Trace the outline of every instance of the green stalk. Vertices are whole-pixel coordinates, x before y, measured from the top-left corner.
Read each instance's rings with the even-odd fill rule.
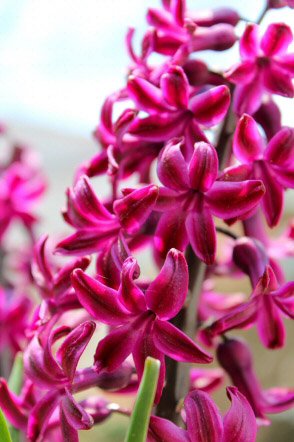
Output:
[[[144,371],[134,408],[132,414],[130,423],[126,437],[124,442],[144,442],[146,441],[150,417],[154,401],[160,369],[160,361],[147,356],[145,362]]]

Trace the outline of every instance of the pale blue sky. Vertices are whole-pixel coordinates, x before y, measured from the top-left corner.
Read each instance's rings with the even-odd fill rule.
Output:
[[[141,33],[144,29],[144,14],[148,6],[158,6],[160,0],[0,0],[0,120],[18,121],[31,124],[36,124],[81,134],[89,134],[98,121],[99,109],[105,96],[123,84],[128,59],[124,47],[124,36],[128,26],[135,26]],[[264,5],[264,0],[225,0],[221,1],[197,0],[188,2],[200,8],[219,5],[237,7],[246,18],[254,20]],[[218,54],[211,59],[212,64],[227,66],[235,60],[236,51],[228,55]],[[284,20],[294,25],[293,12],[288,9],[284,9],[275,12],[276,21]],[[285,123],[289,123],[285,114]]]

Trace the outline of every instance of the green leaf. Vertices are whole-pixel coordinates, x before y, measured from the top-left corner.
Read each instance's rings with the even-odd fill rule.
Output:
[[[22,353],[18,352],[15,357],[13,366],[9,377],[8,384],[9,387],[12,392],[18,395],[20,392],[22,387],[23,379],[23,360]],[[9,429],[12,441],[15,442],[19,442],[20,440],[20,431],[12,426],[13,425],[9,425]]]
[[[7,423],[3,414],[2,410],[0,408],[0,441],[3,442],[12,442],[11,437],[9,432]]]
[[[144,442],[146,441],[150,417],[156,391],[160,367],[160,361],[150,357],[147,357],[145,361],[144,373],[140,385],[135,405],[132,414],[129,428],[124,442]]]

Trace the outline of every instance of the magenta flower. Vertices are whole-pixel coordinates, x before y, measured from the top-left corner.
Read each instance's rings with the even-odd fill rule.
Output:
[[[169,421],[158,417],[152,416],[150,422],[149,442],[154,442],[224,442],[254,442],[256,438],[257,427],[255,417],[251,407],[246,398],[240,393],[236,387],[227,387],[227,395],[232,404],[229,410],[223,417],[215,404],[208,394],[199,390],[195,390],[189,393],[185,398],[184,405],[186,420],[186,430],[177,427],[176,425]]]
[[[80,302],[93,318],[107,324],[116,327],[104,338],[98,344],[95,356],[95,363],[97,371],[106,370],[111,371],[116,369],[132,352],[139,378],[141,378],[145,360],[147,356],[153,356],[161,361],[161,371],[157,394],[157,402],[160,397],[163,386],[165,373],[164,355],[183,362],[206,363],[211,362],[212,357],[201,349],[189,338],[168,321],[178,313],[184,304],[188,288],[188,271],[186,261],[183,254],[173,248],[168,253],[164,264],[158,276],[149,284],[145,290],[135,283],[140,271],[136,260],[131,256],[124,262],[121,274],[121,284],[118,291],[112,289],[87,275],[81,270],[74,270],[72,277],[72,283]]]
[[[248,181],[234,182],[217,180],[218,170],[218,160],[215,148],[208,143],[200,142],[195,144],[193,154],[189,162],[185,161],[181,149],[183,141],[179,139],[172,139],[162,151],[158,161],[157,172],[160,180],[166,187],[160,188],[159,197],[155,209],[164,212],[159,222],[155,235],[155,249],[163,258],[172,244],[182,251],[190,243],[196,255],[207,264],[212,264],[215,258],[216,248],[216,234],[213,215],[222,219],[239,218],[254,210],[264,193],[264,187],[261,181],[252,180]]]
[[[286,127],[280,130],[270,141],[266,148],[260,134],[256,123],[253,118],[245,114],[240,119],[235,132],[233,145],[234,153],[237,159],[247,166],[248,174],[248,179],[259,179],[263,181],[266,191],[265,195],[261,201],[261,206],[269,226],[272,227],[278,224],[283,211],[283,198],[284,188],[294,188],[294,129]]]
[[[209,329],[212,334],[223,334],[228,331],[237,328],[242,328],[251,326],[256,323],[258,331],[261,341],[265,347],[272,348],[279,348],[284,346],[286,331],[282,320],[284,316],[294,319],[294,282],[287,283],[279,287],[274,273],[270,266],[267,266],[263,275],[259,280],[248,302],[242,304],[214,323]]]
[[[294,74],[293,61],[294,63],[294,54],[286,54],[287,49],[292,41],[293,37],[291,30],[285,23],[274,23],[269,25],[260,41],[258,35],[259,29],[258,25],[250,24],[246,27],[245,31],[240,41],[240,52],[242,61],[233,67],[227,72],[226,76],[229,80],[237,85],[234,96],[234,107],[237,114],[241,115],[244,113],[252,114],[257,111],[261,104],[263,93],[266,92],[292,98],[294,95],[294,91],[291,79]]]
[[[268,4],[270,8],[276,9],[281,8],[287,6],[291,7],[289,8],[294,8],[294,0],[268,0]]]
[[[65,254],[76,254],[95,253],[107,246],[116,239],[121,230],[127,234],[132,235],[138,232],[143,224],[147,219],[155,204],[158,193],[158,188],[154,185],[150,185],[143,188],[127,192],[123,198],[115,201],[113,205],[114,214],[111,213],[98,199],[87,177],[82,175],[72,190],[70,188],[67,193],[67,209],[64,215],[65,220],[74,227],[76,228],[77,232],[62,240],[57,246],[57,250]]]
[[[192,156],[194,141],[208,141],[200,126],[210,127],[220,123],[223,119],[228,109],[230,102],[230,93],[228,87],[224,85],[212,88],[205,92],[199,94],[191,93],[187,77],[182,68],[174,65],[169,67],[161,77],[160,82],[160,88],[154,85],[147,80],[138,76],[131,76],[129,79],[127,89],[130,96],[135,102],[139,109],[149,113],[150,115],[144,118],[136,117],[129,127],[129,133],[140,140],[158,142],[166,142],[171,138],[177,136],[184,135],[188,151],[187,155]]]
[[[266,390],[262,390],[253,368],[252,356],[249,348],[243,341],[235,339],[224,339],[226,340],[217,347],[217,357],[219,362],[229,375],[234,384],[247,399],[253,410],[255,415],[261,424],[268,424],[269,422],[265,415],[268,413],[277,413],[291,408],[294,402],[294,390],[276,387]]]

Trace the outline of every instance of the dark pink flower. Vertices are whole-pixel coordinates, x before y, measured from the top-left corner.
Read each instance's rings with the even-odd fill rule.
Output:
[[[219,86],[197,95],[190,91],[188,80],[183,70],[180,66],[172,65],[162,74],[159,88],[147,80],[138,76],[130,76],[128,83],[128,92],[131,98],[135,101],[137,108],[151,114],[144,118],[136,117],[131,124],[129,130],[130,134],[143,141],[164,142],[175,136],[184,135],[188,151],[187,155],[191,156],[193,149],[194,141],[208,141],[200,126],[210,127],[220,123],[223,119],[228,109],[230,102],[230,93],[228,87],[224,85]]]
[[[108,335],[99,342],[95,356],[95,364],[98,371],[104,370],[113,371],[132,353],[139,377],[141,378],[146,357],[153,356],[161,361],[161,373],[157,393],[157,402],[160,396],[163,387],[165,372],[164,355],[183,362],[206,363],[211,362],[211,356],[198,347],[192,340],[168,321],[176,315],[183,306],[188,289],[188,270],[184,255],[173,248],[168,253],[164,264],[158,276],[143,290],[135,281],[138,277],[140,272],[137,262],[132,256],[124,262],[121,274],[121,283],[118,290],[114,290],[92,278],[80,270],[73,271],[72,282],[80,302],[95,319],[112,326],[116,326]]]
[[[251,114],[257,111],[261,104],[262,97],[264,92],[275,94],[287,97],[294,97],[294,91],[291,79],[294,74],[294,54],[286,54],[287,49],[292,41],[293,37],[290,27],[283,23],[274,23],[269,25],[262,38],[260,40],[258,36],[259,29],[258,25],[252,24],[248,24],[240,41],[240,52],[242,61],[233,67],[227,72],[226,76],[229,80],[237,85],[234,96],[234,105],[236,113],[241,115],[245,112]]]
[[[179,428],[171,422],[162,418],[152,416],[150,422],[150,442],[162,442],[160,441],[170,442],[254,442],[256,439],[257,426],[254,414],[250,405],[246,398],[240,393],[236,387],[227,387],[227,395],[232,404],[229,410],[223,417],[215,404],[208,394],[199,390],[195,390],[189,393],[185,398],[184,405],[186,420],[186,430]]]
[[[291,7],[289,8],[294,8],[294,0],[268,0],[268,4],[269,8],[277,9],[280,8],[287,6]]]
[[[155,204],[158,194],[158,189],[156,185],[151,185],[131,191],[127,191],[124,197],[115,201],[113,205],[113,214],[99,201],[87,177],[82,175],[79,179],[73,189],[69,189],[67,193],[68,198],[67,203],[67,209],[64,215],[65,220],[74,227],[76,228],[76,232],[63,240],[57,245],[57,250],[65,254],[78,254],[93,253],[97,252],[115,240],[121,230],[127,234],[132,235],[138,232],[150,214]]]
[[[266,191],[264,196],[261,201],[261,206],[265,215],[267,222],[270,227],[277,225],[282,214],[283,206],[283,198],[284,188],[294,188],[294,129],[286,127],[277,132],[266,146],[258,130],[257,124],[251,116],[244,114],[239,121],[236,130],[234,137],[233,148],[235,156],[241,163],[246,165],[248,172],[248,178],[253,179],[259,179],[263,181]]]
[[[255,209],[264,192],[263,182],[253,180],[236,182],[217,180],[218,170],[218,159],[216,149],[211,145],[204,142],[195,143],[193,154],[189,163],[185,160],[181,150],[183,139],[172,139],[163,150],[159,158],[157,171],[160,180],[166,187],[160,188],[155,210],[163,212],[155,234],[155,249],[163,258],[172,244],[182,251],[190,243],[196,255],[207,264],[212,264],[215,258],[216,248],[216,234],[213,215],[222,219],[239,218]]]
[[[271,267],[267,266],[265,272],[259,280],[248,302],[242,304],[234,309],[228,314],[216,321],[210,328],[211,334],[222,334],[232,329],[249,327],[256,323],[260,338],[263,345],[269,348],[279,348],[284,346],[286,333],[283,321],[283,316],[294,319],[294,282],[287,283],[279,287],[274,273]]]
[[[269,423],[266,417],[266,413],[278,413],[292,407],[294,400],[294,391],[290,389],[277,387],[266,390],[262,390],[254,371],[252,357],[249,347],[243,341],[235,339],[225,339],[225,341],[218,346],[217,353],[218,360],[222,367],[226,370],[234,384],[247,399],[260,423],[267,424]]]

